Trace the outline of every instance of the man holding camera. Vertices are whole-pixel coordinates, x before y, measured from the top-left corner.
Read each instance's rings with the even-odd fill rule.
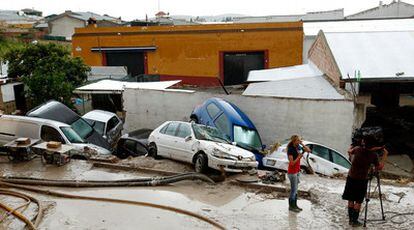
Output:
[[[349,152],[352,157],[352,164],[348,174],[344,191],[342,197],[344,200],[348,200],[348,206],[349,224],[355,227],[363,225],[358,220],[362,202],[366,194],[369,177],[369,173],[376,173],[383,168],[385,160],[386,160],[388,153],[384,146],[380,147],[375,146],[376,142],[374,137],[370,136],[365,136],[362,140],[361,146],[353,147]],[[381,162],[379,162],[378,151],[382,151],[383,155]]]

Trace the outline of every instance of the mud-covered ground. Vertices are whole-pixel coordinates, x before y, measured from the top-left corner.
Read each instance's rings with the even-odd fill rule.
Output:
[[[167,186],[153,187],[92,188],[46,188],[51,190],[80,195],[141,201],[170,206],[191,211],[217,221],[229,229],[347,229],[346,202],[341,199],[341,194],[345,183],[344,179],[335,179],[325,178],[314,175],[303,175],[299,189],[311,192],[311,200],[299,199],[299,205],[305,210],[297,214],[289,212],[286,198],[286,194],[273,191],[242,187],[228,183],[237,176],[233,175],[224,182],[213,185],[198,181],[185,181]],[[47,207],[47,211],[40,225],[40,229],[211,229],[212,226],[195,218],[172,212],[153,208],[114,203],[58,198],[24,191],[16,190],[37,197]],[[38,158],[26,163],[10,163],[4,158],[0,157],[0,173],[4,176],[21,176],[62,179],[112,180],[153,176],[148,174],[125,172],[93,167],[91,163],[83,161],[72,161],[67,165],[60,167],[42,165]],[[381,187],[385,197],[384,208],[386,212],[386,222],[369,222],[368,227],[372,229],[411,229],[414,224],[414,215],[390,218],[395,214],[388,213],[391,211],[403,213],[414,212],[414,186],[412,182],[404,185],[389,181],[385,181]],[[192,170],[191,166],[167,160],[155,161],[149,158],[136,158],[132,160],[122,160],[120,164],[162,169],[170,171],[187,172]],[[0,223],[0,229],[22,229],[24,225],[19,221],[10,216]],[[372,198],[369,207],[369,220],[381,218],[378,198]],[[21,199],[0,195],[0,202],[15,207],[25,202]],[[30,204],[22,213],[29,217],[34,217],[36,210],[36,205]],[[288,186],[287,181],[277,186]],[[5,213],[0,210],[1,218]],[[377,186],[373,183],[373,189]]]

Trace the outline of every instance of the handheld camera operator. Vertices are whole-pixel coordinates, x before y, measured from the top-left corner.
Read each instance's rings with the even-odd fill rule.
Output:
[[[349,224],[355,227],[363,225],[358,220],[361,206],[367,191],[368,181],[380,170],[384,167],[384,163],[386,160],[388,153],[384,146],[376,146],[376,139],[372,136],[364,136],[359,146],[352,146],[348,152],[352,158],[352,164],[348,174],[344,191],[342,197],[344,200],[348,200],[348,206]],[[378,154],[378,152],[382,152],[383,155],[380,163]]]
[[[299,180],[300,172],[300,162],[303,155],[303,151],[306,152],[312,152],[307,146],[303,144],[299,136],[297,135],[293,135],[287,147],[287,154],[289,162],[288,169],[288,178],[290,182],[291,187],[289,199],[289,211],[299,212],[303,210],[297,206],[297,196]]]

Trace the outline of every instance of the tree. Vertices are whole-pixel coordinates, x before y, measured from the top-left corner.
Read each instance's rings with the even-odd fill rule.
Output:
[[[5,37],[1,34],[1,29],[0,32],[0,61],[3,60],[5,54],[10,51],[10,50],[16,48],[25,46],[24,45],[24,43],[11,39],[9,39]]]
[[[91,69],[79,58],[72,58],[69,51],[66,47],[56,44],[51,43],[47,44],[31,44],[11,50],[5,54],[5,58],[9,63],[9,69],[8,78],[21,78],[28,88],[27,92],[33,101],[35,106],[51,99],[60,101],[70,106],[70,99],[72,95],[72,91],[77,87],[84,83],[87,77],[87,72]]]

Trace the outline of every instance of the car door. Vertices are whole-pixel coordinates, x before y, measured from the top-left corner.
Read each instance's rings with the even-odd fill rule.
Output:
[[[120,136],[122,127],[122,123],[116,116],[112,116],[108,121],[106,129],[106,135],[109,142],[112,143]]]
[[[208,115],[209,120],[208,118],[204,123],[205,124],[208,126],[213,126],[215,127],[214,121],[222,112],[218,106],[212,102],[206,106],[206,110]]]
[[[335,164],[333,168],[334,169],[333,174],[338,173],[348,173],[349,170],[351,166],[351,163],[341,154],[331,149],[332,162]]]
[[[54,128],[50,126],[44,125],[42,125],[40,135],[41,139],[46,142],[53,141],[60,142],[63,144],[65,144],[66,143],[64,139],[60,133],[59,132],[59,131]]]
[[[175,152],[174,152],[176,147],[175,142],[177,137],[175,135],[178,129],[179,122],[170,122],[164,131],[164,133],[160,132],[160,133],[156,138],[156,142],[158,149],[158,154],[161,156],[173,158],[175,156]]]
[[[315,144],[311,145],[311,147],[312,152],[309,155],[309,163],[315,172],[318,173],[326,175],[332,175],[331,173],[333,170],[333,165],[330,159],[330,149],[327,148],[323,146]]]
[[[122,139],[118,142],[117,153],[118,157],[121,158],[125,158],[129,156],[134,156],[135,143],[133,140],[127,139]]]
[[[186,123],[180,123],[176,136],[177,137],[175,141],[176,152],[176,156],[179,160],[187,162],[192,162],[193,152],[192,147],[195,140],[194,136],[192,133],[190,124]]]

